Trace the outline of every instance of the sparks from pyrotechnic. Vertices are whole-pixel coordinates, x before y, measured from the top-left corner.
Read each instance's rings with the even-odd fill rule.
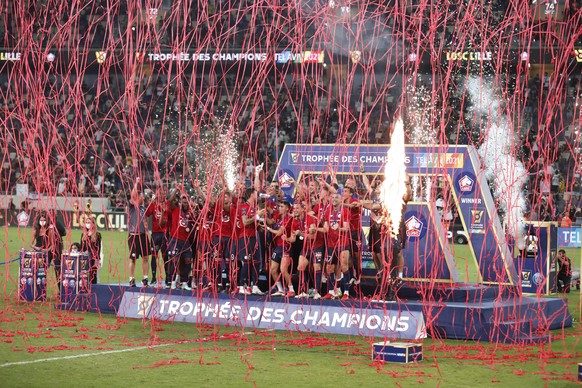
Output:
[[[399,228],[402,216],[403,199],[406,192],[406,187],[405,183],[406,175],[405,157],[404,136],[404,129],[402,119],[398,118],[395,123],[394,129],[392,134],[390,147],[387,153],[386,163],[384,167],[384,179],[380,187],[381,195],[381,202],[383,210],[388,216],[387,222],[392,236],[395,237],[399,235]]]
[[[470,77],[467,83],[467,90],[471,96],[475,116],[487,117],[487,124],[483,143],[478,151],[485,165],[485,175],[488,181],[494,183],[494,196],[498,199],[501,209],[505,210],[509,233],[514,237],[519,249],[523,249],[525,245],[525,220],[524,216],[526,205],[523,187],[527,179],[527,173],[522,163],[514,157],[515,141],[511,125],[506,116],[501,111],[502,103],[486,80],[480,78]]]
[[[236,143],[234,139],[233,130],[231,129],[220,134],[218,140],[220,147],[220,154],[222,158],[222,167],[226,184],[229,190],[234,190],[238,177],[238,173],[237,164],[239,157],[236,146]]]
[[[409,80],[407,84],[407,93],[410,97],[407,109],[408,114],[407,119],[411,143],[421,145],[437,144],[437,133],[436,129],[433,125],[436,108],[435,101],[432,97],[430,92],[419,79],[415,84]],[[428,202],[431,198],[431,191],[433,184],[433,178],[429,176],[423,177],[413,176],[411,182],[414,200],[419,201],[424,193],[424,200]],[[422,185],[422,191],[418,189]]]

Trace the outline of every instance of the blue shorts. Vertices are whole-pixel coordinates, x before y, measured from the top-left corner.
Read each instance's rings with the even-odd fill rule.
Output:
[[[198,241],[197,244],[197,251],[204,256],[207,256],[209,254],[213,254],[214,250],[214,247],[212,242],[208,241]]]
[[[327,250],[327,254],[325,259],[325,263],[334,265],[339,263],[340,253],[344,251],[348,251],[350,250],[346,247],[339,247],[335,248],[328,248]]]
[[[152,235],[153,250],[153,254],[156,254],[161,251],[164,254],[166,254],[168,250],[168,241],[167,236],[165,232],[153,232]]]
[[[281,264],[284,253],[283,248],[284,247],[278,246],[276,247],[275,247],[273,252],[272,255],[271,260],[276,263]]]
[[[168,250],[168,255],[171,257],[175,257],[177,256],[185,258],[193,258],[193,255],[190,242],[174,238],[171,238],[169,243]]]
[[[251,260],[256,261],[257,244],[256,237],[241,237],[238,241],[238,254],[237,256],[239,261],[246,261]]]
[[[350,253],[352,257],[356,257],[358,253],[361,249],[361,243],[360,230],[356,230],[358,231],[351,231],[350,234]]]
[[[325,248],[324,250],[324,246],[323,246],[316,248],[312,249],[308,249],[304,251],[304,256],[310,263],[317,264],[321,264],[323,263]]]
[[[222,236],[223,237],[214,236],[213,243],[214,247],[217,251],[218,258],[222,258],[224,260],[234,260],[236,252],[233,248],[234,245],[232,240],[230,237]]]

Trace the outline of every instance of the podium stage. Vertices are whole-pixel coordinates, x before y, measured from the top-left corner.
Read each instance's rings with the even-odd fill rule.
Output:
[[[426,337],[522,344],[549,342],[552,330],[572,327],[572,317],[568,309],[567,300],[562,298],[519,296],[514,288],[473,284],[461,284],[414,288],[406,285],[399,290],[397,301],[380,301],[361,299],[352,299],[347,301],[302,299],[262,296],[250,296],[219,294],[195,290],[189,291],[149,288],[131,288],[119,285],[96,284],[92,286],[91,294],[80,294],[77,299],[60,307],[66,309],[116,314],[128,318],[155,319],[206,324],[214,324],[266,329],[308,331],[397,339],[418,340]]]

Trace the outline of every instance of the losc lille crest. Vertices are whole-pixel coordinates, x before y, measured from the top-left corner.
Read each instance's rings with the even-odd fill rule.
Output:
[[[458,182],[460,191],[464,193],[467,192],[471,192],[473,191],[474,181],[468,174],[466,174],[461,177]]]
[[[107,58],[107,52],[103,51],[96,51],[95,54],[97,63],[100,64],[104,63]]]
[[[423,229],[424,224],[423,223],[420,219],[415,216],[410,216],[405,222],[406,233],[407,237],[420,237]]]

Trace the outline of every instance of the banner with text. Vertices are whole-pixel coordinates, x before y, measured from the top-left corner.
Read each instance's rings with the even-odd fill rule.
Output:
[[[582,247],[582,227],[573,227],[571,228],[558,228],[558,247],[562,248],[565,247],[578,248]]]
[[[421,311],[402,311],[397,304],[391,304],[340,306],[275,302],[260,300],[239,300],[220,295],[216,298],[185,295],[160,294],[125,291],[117,315],[126,318],[145,318],[205,324],[231,325],[245,327],[263,329],[308,331],[314,332],[381,337],[400,339],[417,339],[426,338],[425,320]]]

